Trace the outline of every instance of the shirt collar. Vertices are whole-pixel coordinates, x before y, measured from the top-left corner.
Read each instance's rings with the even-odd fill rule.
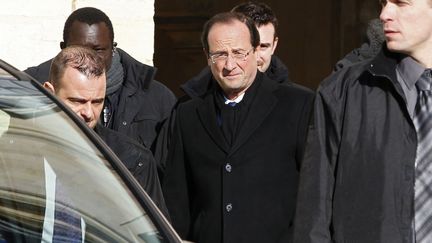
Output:
[[[417,81],[425,70],[425,67],[424,67],[412,58],[408,56],[404,58],[398,63],[398,64],[396,69],[399,74],[406,85],[410,90],[414,87]]]
[[[216,92],[217,92],[216,98],[217,96],[218,104],[222,105],[223,104],[227,104],[231,102],[241,103],[239,102],[241,102],[243,107],[249,106],[252,101],[255,94],[259,88],[260,85],[264,76],[264,74],[260,72],[257,72],[257,77],[256,75],[255,79],[250,86],[243,94],[238,96],[236,99],[232,100],[228,100],[219,85],[217,85],[217,81],[213,81],[217,86]]]
[[[223,96],[225,105],[226,104],[228,104],[233,102],[237,103],[241,102],[245,94],[246,93],[243,93],[236,98],[237,99],[232,100],[228,99],[224,94]]]

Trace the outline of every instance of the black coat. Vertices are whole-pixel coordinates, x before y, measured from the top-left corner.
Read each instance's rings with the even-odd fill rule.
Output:
[[[204,95],[212,85],[213,81],[213,76],[209,66],[206,66],[200,73],[180,86],[181,90],[186,94],[180,98],[172,111],[170,118],[164,123],[156,143],[154,153],[158,168],[160,178],[162,178],[165,170],[168,149],[171,143],[172,129],[174,125],[176,108],[179,104],[188,100],[191,98]],[[273,55],[269,68],[265,72],[266,76],[278,83],[284,83],[289,84],[293,82],[289,78],[289,73],[287,68],[279,58]]]
[[[304,159],[302,166],[296,215],[295,234],[295,242],[301,243],[382,242],[401,243],[411,242],[412,238],[413,206],[415,174],[414,170],[417,144],[416,132],[408,111],[403,90],[397,80],[396,67],[400,57],[384,49],[375,59],[343,69],[323,81],[318,90],[315,102],[312,123],[310,127]]]
[[[169,116],[172,109],[176,101],[174,94],[168,88],[158,81],[154,80],[155,68],[141,63],[136,60],[119,48],[117,48],[124,71],[124,79],[123,86],[120,90],[119,102],[113,117],[113,129],[130,137],[136,140],[148,148],[153,150],[152,146],[163,123]],[[42,83],[48,80],[49,71],[52,59],[37,66],[26,69],[24,71]]]
[[[173,139],[168,158],[163,187],[164,194],[174,227],[184,239],[202,243],[217,242],[291,242],[293,221],[297,190],[298,168],[302,155],[304,138],[313,96],[311,91],[293,84],[278,84],[258,72],[257,79],[262,79],[262,84],[258,87],[247,117],[232,147],[228,146],[217,123],[214,100],[215,91],[211,90],[203,95],[192,99],[179,105],[177,112]]]
[[[97,124],[95,131],[117,156],[123,163],[137,181],[150,197],[159,209],[166,215],[168,215],[167,210],[163,196],[160,183],[158,176],[156,163],[150,150],[147,149],[134,140],[122,134]]]

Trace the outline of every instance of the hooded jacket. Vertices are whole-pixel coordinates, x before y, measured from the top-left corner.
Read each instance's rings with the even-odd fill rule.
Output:
[[[380,51],[383,43],[385,42],[385,38],[383,29],[383,25],[380,19],[376,17],[376,19],[371,20],[368,24],[366,32],[366,42],[361,45],[360,47],[353,50],[335,64],[333,72],[335,72],[342,69],[347,66],[366,60],[369,60],[376,56]]]
[[[364,242],[384,242],[401,243],[412,242],[412,233],[414,189],[415,176],[414,172],[417,143],[417,135],[407,107],[404,93],[397,79],[396,66],[401,57],[384,49],[374,59],[353,65],[333,74],[321,83],[316,95],[312,122],[309,128],[308,137],[301,172],[295,226],[294,241],[300,243],[317,242],[321,243]]]

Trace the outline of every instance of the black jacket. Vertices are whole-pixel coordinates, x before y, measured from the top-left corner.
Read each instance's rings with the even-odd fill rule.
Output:
[[[119,103],[114,114],[113,121],[113,129],[130,137],[138,141],[146,147],[151,149],[154,141],[165,119],[169,117],[172,108],[176,101],[174,94],[165,86],[161,83],[153,79],[156,71],[155,68],[141,63],[133,58],[121,49],[117,48],[120,56],[124,71],[124,80],[122,89],[120,89]],[[37,66],[26,69],[25,72],[31,75],[42,83],[48,80],[49,71],[52,59]]]
[[[332,242],[336,243],[349,242],[384,242],[401,243],[411,242],[412,238],[413,205],[415,176],[414,171],[417,143],[416,132],[408,111],[403,90],[397,80],[396,69],[400,56],[384,49],[375,59],[348,67],[332,75],[321,83],[316,96],[312,122],[309,129],[307,145],[302,166],[296,215],[295,234],[295,242],[302,243],[314,242],[319,243]]]
[[[153,201],[165,215],[168,215],[159,180],[158,176],[156,163],[150,150],[147,149],[132,139],[122,134],[102,126],[103,125],[97,125],[94,130],[110,148],[124,164],[137,181],[147,193]]]
[[[270,64],[268,68],[265,72],[265,73],[270,79],[274,80],[279,83],[290,83],[291,81],[289,78],[289,74],[288,69],[284,64],[276,55],[272,55]]]
[[[242,125],[236,139],[231,147],[227,144],[217,123],[214,99],[215,91],[211,89],[202,95],[180,104],[177,110],[173,137],[167,162],[166,173],[163,182],[163,191],[173,224],[178,233],[187,240],[203,243],[212,242],[291,242],[298,180],[298,165],[301,161],[309,111],[312,106],[313,92],[293,84],[278,84],[259,72],[255,81],[261,79],[261,85],[257,87],[255,97],[252,101],[248,115]]]

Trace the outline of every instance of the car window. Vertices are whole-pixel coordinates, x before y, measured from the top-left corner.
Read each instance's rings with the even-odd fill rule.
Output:
[[[17,80],[17,79],[7,72],[7,71],[0,67],[0,79],[6,79],[13,80]]]
[[[0,242],[50,242],[58,240],[68,242],[163,242],[164,240],[146,213],[98,149],[89,141],[87,137],[63,111],[29,82],[17,82],[4,79],[0,81]]]

